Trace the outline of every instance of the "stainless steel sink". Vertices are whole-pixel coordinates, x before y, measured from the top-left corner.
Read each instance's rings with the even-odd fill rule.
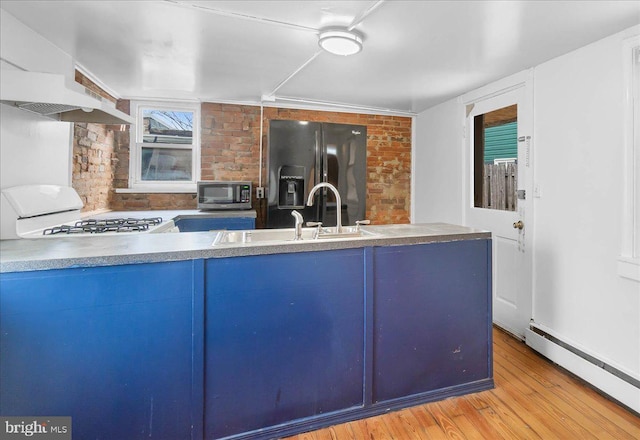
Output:
[[[311,241],[320,241],[330,239],[346,239],[372,237],[379,235],[355,226],[344,226],[342,233],[337,233],[334,228],[325,228],[317,235],[317,228],[302,228],[302,240],[294,240],[295,232],[295,228],[281,229],[236,230],[232,231],[222,231],[218,232],[212,245],[218,245],[238,243],[257,243],[280,242]]]
[[[367,237],[377,236],[378,234],[372,232],[365,229],[361,227],[355,226],[342,226],[342,232],[338,233],[336,232],[336,228],[323,228],[322,232],[316,237],[319,239],[342,238]],[[313,230],[314,228],[310,228]]]

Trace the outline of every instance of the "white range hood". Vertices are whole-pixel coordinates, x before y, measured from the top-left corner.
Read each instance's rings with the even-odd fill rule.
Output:
[[[28,111],[40,114],[59,121],[74,122],[83,122],[105,124],[134,124],[134,118],[116,109],[114,104],[98,95],[74,81],[69,81],[61,74],[22,71],[20,70],[3,69],[1,73],[0,94],[0,102]]]

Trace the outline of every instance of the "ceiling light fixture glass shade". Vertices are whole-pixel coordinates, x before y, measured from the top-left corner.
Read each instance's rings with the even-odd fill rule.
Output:
[[[362,47],[362,37],[356,33],[348,30],[331,28],[320,32],[319,37],[319,44],[321,48],[331,53],[344,56],[352,55],[361,51]]]

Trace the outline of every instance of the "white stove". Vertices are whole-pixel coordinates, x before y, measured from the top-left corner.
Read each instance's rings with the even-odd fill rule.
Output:
[[[120,234],[171,232],[176,230],[173,220],[155,216],[150,216],[149,212],[141,213],[140,217],[131,215],[111,217],[107,213],[83,219],[81,212],[83,203],[74,188],[54,185],[23,185],[2,190],[2,239],[29,238],[86,237]]]

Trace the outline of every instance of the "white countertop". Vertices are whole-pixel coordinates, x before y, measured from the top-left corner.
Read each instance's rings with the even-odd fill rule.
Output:
[[[362,228],[376,234],[372,236],[330,239],[249,243],[234,243],[212,246],[218,232],[154,233],[128,233],[105,236],[64,237],[52,239],[21,239],[0,241],[0,273],[13,272],[142,263],[271,254],[358,248],[373,246],[386,246],[492,238],[489,232],[466,227],[441,223],[428,224],[367,226]]]

